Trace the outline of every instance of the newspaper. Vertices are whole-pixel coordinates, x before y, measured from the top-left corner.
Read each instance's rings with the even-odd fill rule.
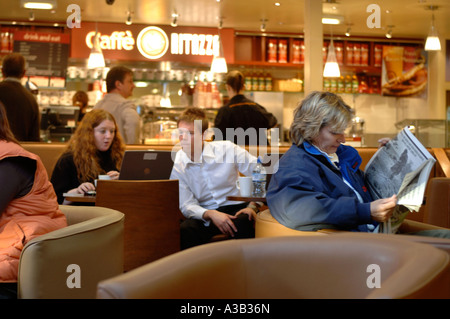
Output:
[[[406,216],[410,212],[417,212],[420,208],[422,204],[426,187],[431,170],[435,162],[434,158],[411,132],[406,126],[396,137],[388,142],[385,146],[378,149],[367,165],[365,171],[365,177],[368,188],[374,200],[382,198],[388,198],[397,193],[397,205],[390,220],[380,225],[378,232],[389,233],[395,233]]]

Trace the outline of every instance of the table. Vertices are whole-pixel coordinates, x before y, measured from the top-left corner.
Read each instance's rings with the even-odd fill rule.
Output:
[[[251,202],[249,201],[257,202],[261,202],[266,203],[266,198],[264,197],[253,197],[235,196],[227,196],[227,200],[236,201],[240,201]]]
[[[74,195],[76,194],[68,194],[64,196],[67,201],[75,202],[90,203],[95,203],[96,201],[96,196]]]

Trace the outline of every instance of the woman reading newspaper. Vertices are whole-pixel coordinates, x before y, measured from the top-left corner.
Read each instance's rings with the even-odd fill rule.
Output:
[[[351,121],[354,114],[353,110],[336,94],[328,92],[312,92],[299,104],[294,113],[294,119],[290,129],[290,134],[293,144],[287,152],[280,158],[278,171],[272,176],[266,197],[269,208],[274,218],[287,227],[304,231],[315,231],[321,229],[334,229],[367,232],[378,232],[380,224],[389,220],[397,204],[397,194],[392,194],[388,197],[374,199],[368,189],[363,171],[359,169],[362,160],[356,149],[342,144],[345,140],[344,132]],[[390,139],[381,139],[380,146],[385,145]],[[444,236],[450,236],[448,232]]]

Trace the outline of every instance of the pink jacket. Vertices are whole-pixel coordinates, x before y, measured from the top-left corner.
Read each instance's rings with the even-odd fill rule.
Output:
[[[30,192],[21,198],[13,199],[5,210],[0,214],[0,282],[16,282],[20,255],[23,248],[28,241],[38,236],[66,226],[67,222],[65,216],[59,209],[56,196],[52,184],[49,182],[47,173],[39,157],[25,150],[19,145],[10,142],[0,141],[0,160],[5,158],[18,156],[30,158],[37,162],[37,166],[34,183]]]

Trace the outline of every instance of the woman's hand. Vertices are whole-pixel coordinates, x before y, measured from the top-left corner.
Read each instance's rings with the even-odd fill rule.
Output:
[[[236,217],[225,213],[220,212],[216,210],[207,210],[203,215],[203,219],[212,221],[217,228],[224,234],[226,234],[232,237],[234,237],[234,233],[237,232],[237,228],[234,224],[233,219],[236,219]]]
[[[379,199],[374,201],[370,203],[370,210],[372,219],[378,222],[384,222],[388,220],[391,216],[394,208],[395,208],[397,200],[397,195],[393,195],[392,197],[388,198]]]
[[[117,180],[119,177],[119,172],[117,171],[112,170],[114,171],[110,171],[106,173],[112,180]]]
[[[385,146],[391,139],[387,137],[383,138],[382,138],[378,140],[379,146],[378,146],[379,148]]]
[[[80,186],[76,189],[77,191],[77,193],[82,194],[87,193],[89,191],[95,191],[95,187],[92,183],[88,182],[86,182],[79,185]]]

